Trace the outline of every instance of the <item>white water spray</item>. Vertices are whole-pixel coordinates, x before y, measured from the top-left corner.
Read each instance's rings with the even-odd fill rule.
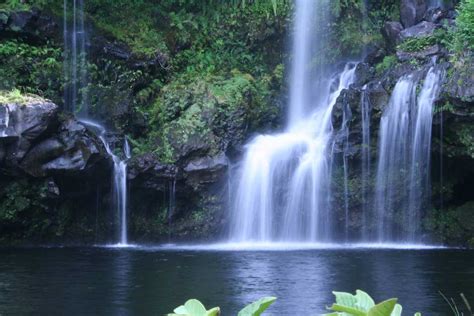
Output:
[[[318,24],[323,24],[327,17],[328,1],[297,0],[296,4],[295,29],[291,83],[289,121],[286,132],[278,134],[257,136],[247,147],[241,170],[236,196],[234,200],[230,231],[230,239],[234,242],[270,242],[274,241],[297,242],[331,241],[333,217],[329,206],[330,184],[330,142],[332,135],[331,113],[337,98],[343,89],[347,89],[354,79],[355,64],[349,63],[342,72],[327,79],[322,71],[314,78],[309,70],[313,51],[319,51],[322,46],[322,34],[312,34],[314,14],[318,13]]]
[[[379,152],[375,200],[375,205],[377,225],[377,241],[382,242],[420,242],[419,230],[422,208],[425,207],[430,187],[429,176],[432,116],[433,112],[433,104],[438,94],[442,72],[436,71],[433,67],[428,71],[418,99],[416,95],[417,82],[412,75],[402,77],[397,83],[392,94],[390,102],[381,119],[379,139]]]

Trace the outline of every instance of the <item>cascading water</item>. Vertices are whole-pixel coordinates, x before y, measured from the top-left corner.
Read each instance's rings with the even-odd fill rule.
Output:
[[[106,138],[106,129],[101,125],[89,119],[87,88],[88,83],[87,72],[87,63],[86,44],[87,40],[84,19],[84,0],[64,0],[64,23],[63,27],[64,37],[64,75],[65,83],[64,96],[65,108],[80,117],[83,124],[93,129],[103,143],[106,150],[113,162],[113,186],[114,206],[116,207],[119,219],[119,235],[118,237],[119,245],[127,245],[127,181],[126,177],[127,173],[127,160],[131,157],[130,147],[126,138],[123,147],[125,160],[123,160],[113,152]],[[71,17],[67,16],[70,9],[72,9]]]
[[[410,177],[408,207],[405,221],[406,220],[408,224],[408,240],[413,241],[418,241],[419,237],[418,230],[419,230],[421,218],[420,213],[424,203],[427,199],[430,192],[430,172],[431,150],[432,121],[433,113],[433,104],[439,92],[440,80],[443,76],[442,71],[436,71],[433,66],[428,72],[423,84],[423,87],[418,98],[418,107],[416,111],[416,119],[414,129],[414,134],[412,144],[410,167]]]
[[[131,152],[129,144],[126,138],[124,140],[123,151],[124,159],[123,160],[115,154],[106,138],[107,131],[103,126],[95,122],[88,120],[81,120],[80,122],[94,130],[105,147],[107,153],[112,159],[114,165],[113,170],[113,189],[114,205],[117,210],[119,221],[119,233],[118,235],[119,245],[128,245],[127,226],[127,162],[131,157]]]
[[[8,106],[9,105],[5,105],[1,107],[0,106],[0,111],[2,111],[5,113],[0,113],[0,137],[6,137],[7,135],[7,129],[9,128],[10,114],[10,110]]]
[[[362,194],[361,198],[363,219],[362,217],[362,240],[367,241],[369,237],[368,229],[369,217],[369,188],[371,187],[370,182],[371,159],[370,152],[370,115],[371,111],[367,89],[367,84],[362,88],[361,95],[361,121],[362,133],[361,156],[361,190]]]
[[[436,71],[433,66],[428,72],[418,98],[416,98],[417,82],[412,75],[402,77],[397,83],[393,91],[389,104],[381,118],[378,149],[379,153],[376,184],[375,203],[377,226],[377,241],[382,242],[392,241],[413,242],[419,242],[418,228],[420,224],[421,212],[426,200],[427,191],[429,187],[429,169],[433,104],[438,93],[442,72]]]
[[[350,221],[349,206],[349,183],[348,185],[349,171],[348,159],[349,151],[349,128],[348,123],[351,118],[352,114],[350,108],[348,104],[344,104],[342,123],[340,133],[343,138],[343,147],[342,158],[343,162],[344,190],[344,217],[345,227],[344,231],[345,235],[345,240],[348,241],[349,239],[349,225]]]
[[[77,114],[81,117],[87,118],[88,114],[87,89],[87,73],[86,50],[86,33],[84,23],[84,0],[64,0],[63,6],[64,12],[63,32],[64,40],[64,74],[65,80],[64,99],[67,110]],[[72,10],[72,20],[69,21],[68,11]]]
[[[328,16],[328,1],[297,0],[296,5],[295,30],[290,95],[289,122],[285,132],[273,135],[260,135],[247,145],[245,156],[241,167],[237,191],[234,201],[230,232],[230,239],[234,242],[270,242],[274,241],[303,242],[331,241],[332,237],[331,225],[333,220],[327,197],[330,196],[330,142],[332,135],[331,112],[339,94],[353,82],[356,64],[349,63],[342,72],[328,80],[323,71],[319,71],[315,79],[309,70],[314,51],[321,51],[324,34],[312,34],[314,29],[322,32],[322,28],[314,27],[314,14],[318,14],[318,24],[324,25]]]

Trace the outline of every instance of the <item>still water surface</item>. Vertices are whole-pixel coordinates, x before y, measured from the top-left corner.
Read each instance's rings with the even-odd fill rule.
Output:
[[[440,249],[426,250],[331,249],[280,251],[216,251],[168,250],[157,248],[98,248],[60,248],[0,249],[0,315],[162,315],[189,298],[199,298],[208,307],[221,306],[223,316],[236,315],[238,310],[246,304],[263,296],[273,295],[279,298],[266,315],[319,315],[332,300],[331,290],[354,291],[358,288],[366,290],[378,300],[396,296],[405,308],[405,315],[411,315],[418,309],[425,315],[450,315],[448,306],[438,294],[439,290],[459,301],[457,293],[464,292],[474,304],[474,251]]]

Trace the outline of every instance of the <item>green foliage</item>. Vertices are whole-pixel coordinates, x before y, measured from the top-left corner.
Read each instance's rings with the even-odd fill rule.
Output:
[[[369,8],[366,7],[366,1],[360,0],[337,0],[331,2],[332,22],[330,26],[326,31],[330,36],[332,40],[327,54],[329,62],[337,61],[340,57],[355,56],[359,56],[366,46],[375,45],[379,45],[383,40],[380,30],[384,22],[390,20],[398,20],[399,2],[392,0],[379,1],[371,3]]]
[[[14,90],[0,90],[0,104],[14,103],[23,104],[24,104],[31,101],[38,100],[43,101],[41,100],[44,100],[39,97],[34,95],[26,94],[21,93],[21,91],[17,89],[12,89]]]
[[[259,299],[259,300],[248,305],[238,313],[238,316],[260,316],[269,306],[275,302],[277,298],[275,297],[266,297]]]
[[[455,242],[472,246],[474,246],[474,238],[472,238],[474,231],[474,218],[473,214],[474,206],[474,202],[468,202],[458,207],[454,207],[442,210],[435,209],[430,212],[424,223],[427,230],[432,232],[436,238],[443,242]]]
[[[35,46],[16,40],[5,40],[0,42],[0,89],[7,90],[17,88],[24,92],[36,94],[53,100],[58,101],[61,95],[62,71],[62,53],[60,48],[56,48],[49,44],[42,46]]]
[[[402,309],[401,305],[397,304],[397,298],[389,299],[378,304],[375,304],[374,300],[366,293],[360,290],[357,290],[355,295],[343,292],[333,292],[336,298],[336,302],[329,309],[336,313],[325,314],[328,316],[345,316],[349,315],[358,316],[401,316]],[[421,316],[418,312],[415,316]]]
[[[167,314],[170,316],[220,316],[220,307],[215,307],[208,311],[201,302],[195,299],[192,299],[187,301],[184,305],[177,307],[172,314]],[[276,301],[276,297],[265,297],[261,299],[248,305],[238,313],[238,316],[260,316],[272,303]]]
[[[458,14],[456,21],[456,26],[453,32],[452,50],[459,54],[463,53],[472,55],[472,51],[474,50],[474,0],[462,0],[457,10]]]
[[[398,62],[396,56],[392,55],[387,55],[389,56],[385,56],[382,62],[376,65],[376,72],[379,74],[381,74],[391,68],[395,66]]]

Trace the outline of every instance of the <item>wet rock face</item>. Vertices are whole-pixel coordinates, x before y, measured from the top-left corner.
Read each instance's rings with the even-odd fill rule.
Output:
[[[2,154],[0,156],[0,167],[5,166],[12,172],[24,172],[34,177],[45,177],[55,174],[72,175],[92,166],[96,162],[107,159],[106,151],[97,137],[72,118],[58,120],[58,106],[48,100],[34,99],[28,99],[21,102],[13,102],[6,104],[0,104],[0,146]]]
[[[10,32],[16,34],[38,41],[45,41],[52,38],[57,38],[60,33],[58,25],[51,16],[44,14],[38,10],[29,10],[27,11],[18,11],[9,13],[5,12],[0,12],[0,31]]]
[[[58,108],[56,105],[48,101],[36,99],[24,101],[27,103],[17,103],[13,102],[6,104],[0,104],[0,144],[4,145],[5,158],[10,165],[17,165],[24,157],[26,153],[31,147],[33,142],[44,134],[48,128],[56,123]]]
[[[94,165],[94,163],[102,159],[104,155],[104,148],[100,141],[82,125],[71,119],[69,119],[61,124],[58,135],[55,135],[35,145],[28,153],[21,164],[22,169],[32,176],[41,177],[52,175],[74,175],[79,173]]]
[[[427,9],[427,4],[425,0],[402,0],[400,7],[400,16],[401,22],[405,28],[410,27],[420,22],[423,18]]]
[[[206,185],[218,182],[226,172],[228,165],[228,160],[224,153],[221,153],[214,157],[202,157],[194,160],[188,163],[184,168],[184,175],[186,180],[186,184],[193,188],[194,190],[198,191],[206,186]]]
[[[411,27],[407,28],[400,32],[400,36],[402,40],[404,40],[410,38],[419,38],[426,37],[432,35],[435,30],[437,26],[434,23],[430,22],[424,21],[420,23]]]
[[[395,47],[398,43],[400,39],[400,33],[402,32],[403,28],[402,24],[400,22],[388,21],[390,22],[385,22],[384,26],[382,30],[382,34],[389,45],[391,47]]]

